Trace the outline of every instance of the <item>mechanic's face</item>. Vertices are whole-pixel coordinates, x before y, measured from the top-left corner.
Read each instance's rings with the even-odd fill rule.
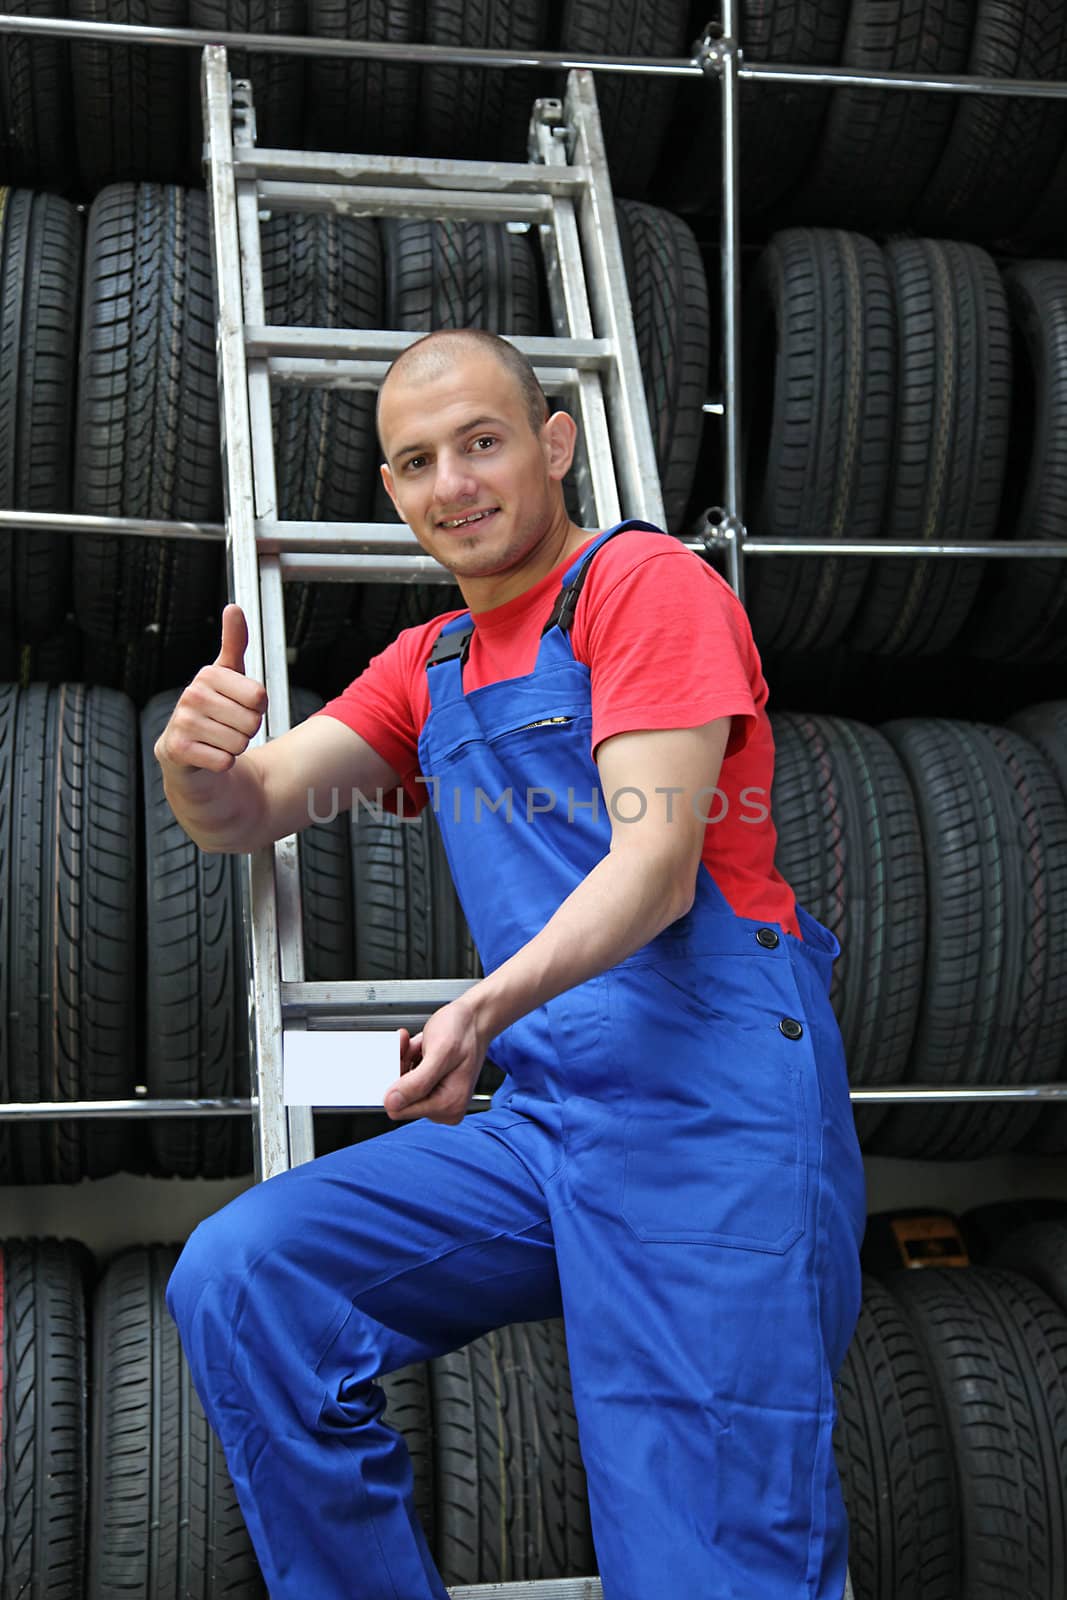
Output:
[[[378,422],[387,462],[382,468],[382,479],[398,511],[424,549],[463,580],[506,574],[532,556],[556,527],[570,528],[557,486],[571,464],[575,424],[565,413],[557,413],[534,433],[520,388],[510,373],[488,353],[461,356],[439,376],[410,382],[400,373],[385,386]]]

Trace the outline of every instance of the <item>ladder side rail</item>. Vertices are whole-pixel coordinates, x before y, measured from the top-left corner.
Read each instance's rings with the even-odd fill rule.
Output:
[[[250,355],[246,349],[251,454],[256,507],[257,548],[259,556],[259,594],[263,643],[263,681],[268,695],[267,739],[276,738],[291,728],[291,714],[283,587],[277,556],[264,552],[258,542],[258,528],[277,524],[278,497],[270,377],[267,359]],[[273,846],[280,981],[304,981],[303,926],[298,844],[295,833],[277,840]],[[260,220],[260,186],[254,177],[235,180],[245,323],[266,324]],[[289,1166],[314,1159],[313,1108],[290,1106],[283,1113],[287,1119]],[[242,109],[234,119],[234,142],[254,147],[256,133],[251,82],[238,79],[233,85],[234,104]],[[284,1073],[284,1023],[279,1011],[279,1043]]]
[[[596,335],[610,339],[615,359],[605,374],[604,391],[614,447],[615,469],[628,514],[665,528],[666,519],[625,270],[594,83],[591,72],[572,70],[568,75],[564,112],[564,125],[574,130],[574,162],[588,170],[589,180],[578,203],[578,219]]]
[[[209,181],[209,217],[217,312],[221,434],[227,534],[227,562],[230,591],[242,607],[248,626],[246,665],[251,675],[264,681],[264,656],[259,595],[258,553],[255,542],[255,509],[236,194],[227,56],[223,46],[207,46],[203,56],[201,82]],[[242,856],[242,874],[247,914],[242,920],[248,979],[248,1017],[250,1060],[254,1063],[257,1107],[254,1119],[254,1161],[257,1180],[271,1176],[289,1166],[288,1132],[282,1104],[281,1005],[273,848]],[[262,726],[252,743],[262,744],[266,733]]]
[[[607,527],[621,520],[621,505],[613,460],[603,390],[599,373],[579,370],[576,391],[577,407],[581,426],[574,468],[583,522],[590,527]],[[592,339],[593,325],[584,271],[574,203],[568,198],[555,197],[551,202],[550,222],[539,227],[554,329],[559,338]],[[558,101],[540,101],[536,107],[530,137],[546,167],[566,165],[564,143],[554,124],[559,121]]]

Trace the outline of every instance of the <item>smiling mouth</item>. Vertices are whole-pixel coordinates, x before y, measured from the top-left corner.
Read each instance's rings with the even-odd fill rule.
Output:
[[[475,526],[497,513],[500,509],[496,507],[470,513],[461,518],[441,520],[437,526],[447,531],[458,531],[467,527]]]

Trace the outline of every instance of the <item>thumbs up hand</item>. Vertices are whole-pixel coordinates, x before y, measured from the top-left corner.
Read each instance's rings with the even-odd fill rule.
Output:
[[[248,640],[247,624],[242,609],[233,603],[223,609],[220,651],[213,664],[203,667],[183,692],[154,750],[160,764],[223,773],[231,769],[260,727],[268,703],[264,686],[244,674],[244,658]]]

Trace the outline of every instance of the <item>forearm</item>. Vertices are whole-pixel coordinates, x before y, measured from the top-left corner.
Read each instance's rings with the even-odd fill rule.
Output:
[[[624,960],[688,910],[693,898],[664,868],[636,850],[609,851],[557,910],[541,931],[509,959],[468,992],[481,1028],[489,1039],[534,1008]]]
[[[165,795],[180,826],[202,850],[214,852],[242,852],[257,848],[257,833],[263,810],[263,790],[255,772],[242,756],[228,771],[220,773],[198,768],[185,767],[160,759]]]

